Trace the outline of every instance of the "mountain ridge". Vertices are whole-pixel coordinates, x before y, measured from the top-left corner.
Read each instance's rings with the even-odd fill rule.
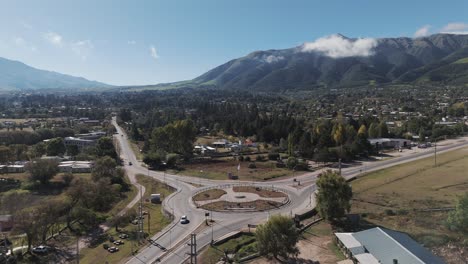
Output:
[[[86,79],[82,77],[77,77],[52,71],[43,70],[32,67],[22,62],[8,59],[0,57],[0,90],[7,91],[22,91],[35,90],[58,89],[63,89],[67,90],[76,89],[83,89],[110,88],[114,86],[103,83]]]

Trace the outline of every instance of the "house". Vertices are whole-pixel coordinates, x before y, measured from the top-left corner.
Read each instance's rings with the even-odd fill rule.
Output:
[[[10,173],[21,173],[25,172],[25,165],[23,164],[16,164],[14,165],[8,165],[7,168],[7,172]]]
[[[369,143],[373,146],[380,149],[385,148],[406,148],[411,146],[411,140],[394,138],[371,138],[373,139],[368,139]]]
[[[84,139],[73,137],[65,137],[64,142],[65,146],[75,145],[76,146],[80,149],[93,146],[97,143],[96,142],[95,140]]]
[[[79,173],[90,173],[93,167],[93,162],[89,161],[64,161],[59,163],[58,167],[60,172]]]
[[[212,143],[213,147],[218,148],[225,148],[226,146],[229,142],[226,140],[222,140],[220,141],[216,141]]]
[[[106,132],[100,131],[95,131],[97,132],[93,132],[82,134],[80,134],[76,135],[77,138],[82,139],[92,140],[96,140],[102,137],[106,136]]]
[[[0,230],[1,232],[6,231],[8,231],[12,229],[13,227],[13,219],[12,215],[0,215]]]
[[[426,263],[435,264],[441,264],[446,262],[434,255],[428,250],[423,247],[406,234],[404,233],[384,228],[378,227],[354,233],[335,233],[335,236],[337,244],[344,254],[356,264],[380,264],[422,264]]]

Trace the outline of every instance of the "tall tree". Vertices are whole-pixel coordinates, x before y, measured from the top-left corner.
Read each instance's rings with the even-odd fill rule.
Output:
[[[50,139],[47,143],[46,152],[48,156],[60,156],[64,154],[66,150],[63,138],[52,138],[54,139]]]
[[[110,137],[102,137],[97,141],[96,148],[96,154],[100,157],[108,156],[114,159],[118,158],[117,157],[117,154],[114,147],[112,138]]]
[[[377,124],[373,122],[373,123],[370,124],[368,131],[368,137],[371,138],[377,138],[379,136],[378,131]]]
[[[37,159],[33,161],[32,161],[27,164],[26,169],[29,173],[29,177],[31,181],[38,181],[42,184],[47,184],[59,171],[58,166],[58,162],[54,160],[42,159]]]
[[[317,207],[318,211],[323,218],[332,221],[338,218],[345,216],[345,213],[349,211],[351,206],[350,202],[352,197],[352,191],[351,187],[345,180],[345,179],[336,173],[330,170],[329,170],[320,176],[317,182],[318,192],[316,195],[317,201]]]
[[[285,258],[291,255],[296,256],[298,255],[299,251],[296,245],[299,238],[299,234],[295,227],[294,223],[291,218],[281,215],[272,215],[266,223],[258,226],[255,233],[257,240],[257,246],[261,255],[272,256],[276,258],[279,256]]]

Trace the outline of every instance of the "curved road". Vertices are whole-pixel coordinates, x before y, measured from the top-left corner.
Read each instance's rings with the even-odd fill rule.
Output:
[[[137,174],[143,174],[164,182],[178,190],[163,201],[163,207],[174,215],[174,221],[160,232],[151,238],[164,247],[169,251],[164,251],[155,246],[149,246],[141,250],[137,255],[130,259],[127,263],[155,263],[159,262],[173,264],[183,263],[189,256],[190,248],[187,244],[190,240],[190,233],[197,233],[197,248],[200,249],[210,243],[212,239],[217,239],[231,232],[244,228],[249,224],[258,224],[266,220],[270,214],[293,214],[316,206],[313,194],[316,189],[315,180],[321,170],[294,177],[303,184],[301,189],[293,187],[294,182],[290,179],[283,179],[264,183],[226,180],[220,181],[168,174],[163,172],[151,171],[141,165],[137,159],[130,145],[126,134],[113,117],[112,122],[118,133],[116,137],[120,146],[120,154],[125,163],[124,167],[130,178]],[[261,186],[275,186],[288,193],[290,197],[290,203],[278,209],[269,212],[227,213],[214,212],[212,216],[215,221],[211,227],[205,227],[205,210],[196,208],[190,199],[198,188],[193,185],[213,186],[227,183],[249,183]],[[342,175],[347,179],[369,172],[431,156],[435,153],[431,149],[413,151],[407,150],[399,157],[356,165],[352,167],[342,169]],[[436,152],[440,153],[468,146],[468,138],[462,138],[457,140],[452,140],[438,146]],[[184,225],[178,223],[181,215],[186,215],[191,222]],[[127,165],[132,162],[132,166]]]

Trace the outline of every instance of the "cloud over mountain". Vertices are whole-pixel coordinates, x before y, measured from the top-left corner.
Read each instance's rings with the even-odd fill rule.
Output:
[[[336,58],[340,58],[356,56],[362,56],[364,57],[372,55],[374,53],[373,49],[377,46],[377,40],[372,38],[367,38],[349,39],[342,36],[338,34],[328,36],[324,37],[318,39],[313,42],[304,43],[300,48],[302,52],[321,52],[325,55],[329,57]]]

